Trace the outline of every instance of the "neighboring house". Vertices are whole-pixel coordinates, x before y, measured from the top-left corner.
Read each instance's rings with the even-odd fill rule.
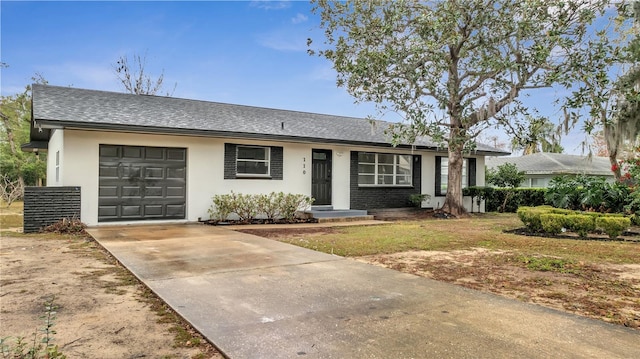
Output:
[[[315,198],[315,205],[331,206],[336,209],[367,209],[406,207],[410,194],[428,194],[432,196],[426,207],[442,205],[446,191],[446,151],[423,137],[413,145],[391,146],[384,132],[390,123],[363,119],[146,95],[136,95],[53,86],[33,85],[33,109],[31,143],[24,146],[25,150],[48,150],[47,186],[79,186],[81,193],[81,220],[89,225],[111,222],[127,222],[143,220],[176,220],[193,221],[207,217],[213,195],[228,193],[267,193],[274,191],[306,194]],[[467,185],[484,185],[484,156],[508,154],[489,146],[479,145],[476,152],[465,158],[465,180]]]
[[[603,176],[613,181],[614,177],[611,171],[611,165],[607,157],[593,157],[563,154],[553,153],[537,153],[518,157],[487,157],[486,162],[487,169],[496,169],[497,167],[506,163],[512,163],[516,165],[519,170],[525,172],[525,180],[520,187],[547,187],[551,179],[557,176],[564,175],[574,175]]]

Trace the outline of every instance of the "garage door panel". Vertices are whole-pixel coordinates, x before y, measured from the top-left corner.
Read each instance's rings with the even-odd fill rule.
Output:
[[[111,178],[118,178],[118,171],[117,167],[111,166],[105,166],[101,165],[99,168],[99,175],[100,177]]]
[[[143,155],[143,147],[123,146],[123,158],[134,159],[141,159]]]
[[[121,208],[121,216],[124,217],[138,217],[142,216],[142,206],[140,205],[122,205]]]
[[[145,152],[145,159],[149,160],[150,159],[156,159],[163,160],[164,158],[164,153],[168,150],[164,148],[160,148],[148,147]]]
[[[144,206],[145,216],[149,217],[153,216],[158,217],[162,217],[164,214],[164,206],[160,205],[146,205]]]
[[[160,179],[164,178],[164,168],[160,167],[147,167],[146,169],[145,167],[144,178],[147,179]]]
[[[119,151],[121,147],[122,146],[120,146],[101,145],[99,151],[101,157],[119,157]]]
[[[185,176],[186,172],[184,168],[167,168],[166,178],[169,179],[185,179]]]
[[[99,197],[110,198],[117,198],[118,196],[118,187],[116,186],[100,186],[99,189]]]
[[[165,187],[152,187],[148,186],[146,187],[145,188],[145,193],[144,197],[147,198],[163,198],[163,188]]]
[[[173,148],[134,146],[100,145],[100,162],[98,220],[103,221],[165,219],[184,219],[186,214],[186,148]]]
[[[170,216],[174,216],[178,217],[181,216],[185,217],[185,205],[181,204],[178,204],[174,205],[167,205],[166,210],[167,208],[167,215]]]
[[[167,187],[166,190],[166,196],[169,198],[174,197],[172,198],[180,197],[184,197],[186,193],[186,191],[185,187]]]
[[[99,216],[110,217],[117,217],[117,210],[118,206],[114,205],[109,206],[105,205],[106,206],[101,206],[99,209]]]
[[[186,162],[186,149],[169,148],[166,153],[167,157],[167,160],[172,161]]]
[[[122,186],[121,189],[121,197],[124,198],[137,198],[141,197],[141,188],[137,186]]]

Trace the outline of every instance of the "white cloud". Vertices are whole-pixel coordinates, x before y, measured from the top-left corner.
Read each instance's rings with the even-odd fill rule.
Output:
[[[305,22],[308,20],[308,17],[305,15],[301,13],[297,13],[295,17],[291,19],[291,21],[293,24],[297,24]]]
[[[250,6],[262,9],[269,10],[275,10],[286,9],[290,7],[291,6],[290,1],[280,1],[260,0],[255,0],[251,1]]]
[[[326,63],[321,65],[315,66],[309,74],[309,78],[312,80],[331,81],[335,81],[337,75],[330,62],[327,61]]]
[[[68,86],[104,90],[117,90],[117,78],[115,73],[110,64],[104,63],[90,63],[68,62],[63,64],[40,66],[36,66],[48,81],[53,85]]]
[[[262,46],[280,51],[293,51],[297,52],[302,51],[306,51],[307,47],[306,43],[307,39],[303,33],[281,30],[275,30],[261,35],[258,37],[258,41]]]

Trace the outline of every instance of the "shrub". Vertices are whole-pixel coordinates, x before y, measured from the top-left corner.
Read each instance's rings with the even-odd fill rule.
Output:
[[[469,187],[462,188],[463,196],[471,197],[471,212],[473,212],[474,201],[477,208],[478,212],[480,212],[480,206],[482,201],[485,200],[485,211],[489,211],[487,208],[487,201],[491,198],[493,193],[495,189],[492,187],[471,186]]]
[[[409,197],[409,202],[414,206],[418,208],[422,208],[422,202],[432,197],[428,194],[411,194]]]
[[[229,194],[224,194],[220,195],[214,195],[212,198],[213,203],[208,211],[210,218],[215,219],[219,221],[226,221],[230,214],[234,212],[235,205],[233,196]]]
[[[532,207],[541,206],[546,204],[545,197],[546,189],[542,188],[491,188],[491,192],[487,192],[485,206],[485,210],[488,212],[493,212],[498,211],[515,213],[520,206],[528,206]]]
[[[517,215],[523,223],[530,231],[534,232],[538,232],[542,231],[542,226],[540,220],[540,214],[544,213],[543,211],[536,208],[524,207],[520,207],[517,211]]]
[[[579,207],[579,192],[582,187],[582,176],[568,176],[560,176],[554,177],[550,182],[545,197],[546,201],[555,208],[576,209]]]
[[[549,213],[560,214],[564,215],[568,215],[575,214],[575,211],[572,210],[559,208],[549,207]]]
[[[628,218],[624,217],[603,216],[596,218],[596,227],[601,229],[612,239],[616,238],[630,227],[632,221]]]
[[[258,212],[258,195],[244,194],[234,194],[232,191],[232,196],[235,196],[234,207],[233,211],[240,217],[240,221],[245,222],[249,222],[257,216]]]
[[[256,218],[258,214],[263,214],[268,220],[273,221],[278,218],[284,218],[290,221],[294,219],[297,211],[304,209],[311,205],[314,200],[310,197],[299,194],[286,194],[282,192],[272,192],[269,194],[239,194],[232,191],[230,194],[216,195],[212,197],[213,203],[208,211],[211,219],[219,221],[224,221],[228,219],[229,215],[233,213],[237,215],[242,222],[248,222]]]
[[[550,213],[544,213],[540,215],[540,220],[542,228],[544,232],[556,235],[562,232],[562,230],[565,226],[566,215]]]
[[[269,221],[273,221],[280,216],[280,204],[284,196],[283,192],[275,193],[277,192],[271,192],[270,194],[266,194],[258,195],[256,202],[257,207],[259,213],[263,213]]]
[[[295,219],[296,211],[304,209],[308,207],[313,203],[314,199],[308,196],[300,194],[285,194],[282,199],[279,210],[282,216],[286,220],[291,221]]]
[[[596,227],[595,223],[596,217],[592,215],[588,214],[574,214],[572,215],[566,215],[565,224],[568,229],[574,232],[578,233],[579,236],[584,238],[589,233],[594,231]]]

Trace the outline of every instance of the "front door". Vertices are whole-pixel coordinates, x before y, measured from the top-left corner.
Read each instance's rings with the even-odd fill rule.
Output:
[[[331,205],[331,200],[332,194],[331,187],[331,183],[332,163],[331,165],[332,154],[332,150],[322,150],[312,149],[312,196],[315,200],[313,205]]]

